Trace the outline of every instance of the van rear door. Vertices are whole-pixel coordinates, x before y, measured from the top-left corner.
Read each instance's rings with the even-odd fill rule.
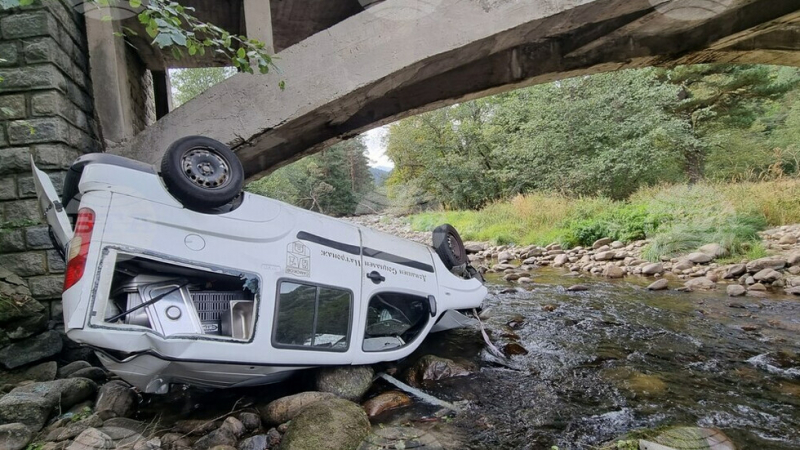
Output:
[[[61,204],[59,197],[48,175],[36,167],[31,157],[31,164],[35,186],[38,197],[40,210],[46,219],[59,250],[63,253],[66,249],[66,247],[73,235],[73,231],[67,213],[65,206]]]

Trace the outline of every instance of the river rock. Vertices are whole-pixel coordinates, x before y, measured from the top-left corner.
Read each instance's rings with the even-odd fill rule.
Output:
[[[529,353],[523,346],[517,343],[509,343],[504,346],[502,350],[503,354],[507,356],[520,355],[525,355]]]
[[[418,360],[409,370],[406,375],[406,379],[412,386],[419,386],[426,381],[433,381],[456,377],[468,376],[471,372],[466,368],[456,363],[452,359],[443,358],[432,355],[425,355]]]
[[[561,267],[568,263],[569,259],[568,255],[564,254],[559,254],[554,258],[553,262],[553,266],[556,267]]]
[[[777,257],[765,257],[747,263],[746,268],[748,272],[752,273],[756,273],[762,270],[767,269],[772,269],[776,270],[781,269],[786,266],[787,260],[783,258]]]
[[[699,277],[688,280],[684,285],[688,290],[712,290],[716,288],[716,283],[713,281],[705,277]]]
[[[785,291],[787,294],[794,295],[800,295],[800,286],[797,286],[793,287],[785,289]]]
[[[755,291],[766,292],[767,290],[766,286],[764,284],[760,283],[755,283],[747,287],[748,291]]]
[[[502,263],[503,262],[510,261],[514,259],[512,254],[507,251],[503,251],[499,253],[497,260]]]
[[[714,258],[706,253],[699,252],[689,253],[686,258],[690,261],[697,264],[702,264],[710,262]]]
[[[747,272],[746,265],[742,264],[736,264],[729,267],[726,271],[723,276],[724,279],[730,279],[739,277]]]
[[[390,391],[381,394],[365,402],[362,407],[370,418],[374,417],[386,411],[403,407],[410,405],[412,401],[410,397],[404,393],[397,391]]]
[[[653,291],[666,290],[668,287],[668,280],[663,278],[662,278],[650,284],[647,288],[649,290]]]
[[[595,253],[594,259],[597,261],[609,261],[613,259],[616,255],[616,251],[603,251],[605,252],[600,252],[596,254]]]
[[[624,270],[617,266],[612,264],[608,264],[603,271],[603,276],[614,279],[623,278],[625,274]]]
[[[23,370],[22,369],[11,372],[0,372],[0,385],[9,384],[15,385],[23,381],[31,381],[38,382],[51,381],[55,379],[57,371],[57,363],[53,361],[50,361],[33,366]]]
[[[358,450],[378,450],[408,448],[412,448],[422,450],[441,450],[444,448],[431,434],[413,427],[404,426],[402,427],[382,427],[373,429],[371,433],[362,443]],[[461,448],[461,446],[453,445],[457,442],[451,442],[449,448]]]
[[[678,261],[673,265],[673,270],[681,271],[690,269],[694,267],[694,263],[691,261],[687,259],[682,259]]]
[[[0,364],[8,369],[12,369],[56,355],[62,350],[62,342],[61,335],[56,331],[49,331],[12,344],[0,350]]]
[[[785,244],[792,245],[797,243],[797,237],[792,235],[785,235],[779,239],[778,244]]]
[[[595,241],[592,245],[592,249],[596,250],[603,246],[611,244],[613,240],[609,238],[602,238]]]
[[[720,244],[716,243],[707,244],[702,246],[698,249],[699,252],[707,254],[713,258],[717,258],[725,256],[728,252]]]
[[[576,292],[587,291],[589,290],[588,286],[579,284],[578,285],[574,285],[567,288],[566,290],[569,292]]]
[[[356,449],[370,432],[370,425],[366,412],[358,405],[343,399],[335,398],[317,402],[301,411],[291,422],[281,442],[280,450],[329,450]]]
[[[502,278],[506,281],[515,281],[520,279],[521,277],[519,274],[515,273],[508,273]]]
[[[132,450],[162,450],[162,440],[157,437],[147,439],[142,439],[135,443]]]
[[[66,450],[110,450],[115,448],[113,440],[107,435],[95,428],[88,428],[79,435],[77,436],[75,440]]]
[[[316,387],[318,391],[331,393],[339,397],[352,401],[359,401],[371,386],[374,374],[374,370],[369,366],[344,366],[340,367],[325,368],[318,370],[316,377]]]
[[[310,405],[317,402],[330,399],[335,397],[332,393],[309,391],[281,398],[273,401],[265,406],[259,409],[262,419],[266,424],[273,425],[279,425],[293,419],[301,410]]]
[[[131,417],[135,411],[135,407],[138,402],[137,396],[131,386],[124,382],[116,380],[105,384],[100,390],[95,409],[97,414],[104,420],[116,417]]]
[[[677,427],[665,431],[658,435],[654,440],[660,444],[678,450],[736,450],[734,443],[725,435],[720,430],[707,428],[687,427]]]
[[[239,421],[243,424],[246,430],[251,431],[258,429],[261,425],[261,419],[259,415],[251,412],[241,412],[238,417]]]
[[[7,450],[19,450],[24,449],[33,438],[33,432],[27,428],[24,424],[18,423],[12,423],[10,424],[0,425],[0,449]]]
[[[473,254],[481,252],[486,250],[487,246],[485,243],[475,242],[467,242],[463,244],[468,255],[469,254]]]
[[[764,283],[771,283],[775,281],[783,278],[781,274],[773,269],[767,268],[760,271],[753,275],[753,277],[756,281]]]
[[[660,274],[664,272],[663,264],[659,263],[651,263],[653,264],[648,264],[642,267],[641,273],[645,275],[653,275]]]
[[[213,431],[197,440],[192,447],[193,450],[209,450],[217,446],[236,446],[237,438],[229,428],[225,427],[221,427],[218,429]]]
[[[791,254],[790,254],[787,259],[787,264],[791,266],[800,265],[800,252],[795,252]]]
[[[97,385],[91,380],[80,378],[73,378],[71,379],[57,380],[46,382],[33,383],[18,387],[11,391],[8,395],[17,394],[30,394],[39,396],[48,400],[54,405],[58,404],[62,410],[66,410],[79,403],[93,396],[97,390]]]
[[[238,450],[265,450],[269,448],[268,443],[268,438],[266,434],[261,434],[250,437],[240,442],[238,446]]]
[[[728,285],[726,289],[726,292],[729,297],[734,297],[743,296],[746,294],[747,290],[742,286],[737,284],[732,284],[734,285]]]
[[[93,366],[89,362],[80,360],[67,364],[59,369],[57,374],[58,378],[68,378],[72,374],[82,369],[88,368]]]

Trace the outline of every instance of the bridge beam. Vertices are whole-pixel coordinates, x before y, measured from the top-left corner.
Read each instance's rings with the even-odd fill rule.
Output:
[[[230,144],[242,161],[247,175],[251,180],[287,163],[380,124],[445,105],[509,89],[585,73],[693,61],[729,61],[754,52],[723,46],[721,40],[785,18],[800,10],[796,0],[731,0],[729,7],[704,20],[688,21],[663,12],[665,6],[687,4],[695,0],[570,0],[531,2],[438,0],[426,2],[414,0],[386,0],[278,54],[282,74],[237,75],[182,106],[136,137],[128,147],[116,149],[117,153],[154,163],[172,141],[189,134],[204,134]],[[276,86],[284,78],[288,88],[281,92]]]

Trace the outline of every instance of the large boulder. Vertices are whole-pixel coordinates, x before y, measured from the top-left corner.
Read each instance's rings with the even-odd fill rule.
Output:
[[[625,274],[625,272],[622,268],[617,266],[613,264],[608,264],[603,271],[603,276],[614,279],[623,278]]]
[[[694,252],[687,255],[686,259],[696,264],[702,264],[710,262],[714,258],[706,253],[698,252]]]
[[[764,283],[771,283],[775,281],[783,278],[781,274],[777,271],[771,268],[767,268],[760,271],[753,275],[753,277],[756,281]]]
[[[334,398],[317,402],[301,411],[291,422],[283,438],[280,446],[280,450],[356,450],[370,431],[370,424],[367,416],[363,409],[358,405],[343,399]]]
[[[668,280],[664,278],[662,278],[650,284],[647,288],[649,290],[655,291],[664,290],[668,289]]]
[[[642,267],[641,273],[645,275],[653,275],[660,274],[664,272],[663,264],[659,263],[651,263],[653,264],[648,264]]]
[[[129,417],[133,415],[138,401],[137,395],[129,385],[121,381],[112,381],[102,386],[99,393],[95,408],[97,414],[104,420],[116,417]]]
[[[281,424],[293,419],[297,414],[305,408],[310,405],[320,401],[335,398],[334,394],[313,391],[309,391],[281,398],[274,401],[259,409],[263,421],[269,425],[276,425]]]
[[[736,297],[745,295],[747,291],[745,287],[737,284],[727,285],[726,291],[727,295],[731,297]]]
[[[724,279],[730,279],[739,277],[747,272],[746,265],[744,264],[736,264],[729,267],[726,271],[723,276]]]
[[[343,366],[339,367],[324,368],[317,371],[316,378],[316,387],[318,391],[331,393],[341,398],[352,401],[358,402],[372,385],[374,374],[374,370],[369,366]]]
[[[66,410],[77,404],[94,396],[98,386],[92,380],[81,378],[72,378],[47,382],[33,383],[13,389],[9,394],[31,394],[40,396],[48,400],[54,404],[59,404],[62,410]]]
[[[412,385],[419,386],[426,381],[435,381],[455,377],[467,376],[471,374],[470,370],[450,359],[438,357],[433,355],[425,355],[418,360],[408,371],[406,375],[406,380]]]
[[[767,269],[772,269],[776,270],[784,268],[787,264],[787,260],[783,258],[777,257],[765,257],[747,263],[746,268],[748,272],[752,273],[756,273],[762,270]]]
[[[51,331],[11,344],[0,350],[0,365],[8,369],[12,369],[56,355],[61,351],[63,345],[61,335],[56,331]]]
[[[0,425],[0,449],[7,450],[23,450],[33,438],[33,433],[26,425],[19,423],[12,423],[10,424]]]
[[[36,394],[26,393],[10,393],[0,398],[0,423],[6,424],[11,423],[20,423],[34,431],[39,431],[47,421],[54,406],[55,402],[50,399]]]
[[[38,382],[51,381],[55,379],[57,371],[57,363],[54,361],[50,361],[26,368],[8,372],[0,372],[0,384],[13,384],[15,385],[23,381],[31,381]]]

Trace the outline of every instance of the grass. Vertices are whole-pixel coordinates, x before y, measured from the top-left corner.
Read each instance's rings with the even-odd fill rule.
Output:
[[[692,251],[705,244],[718,243],[728,251],[730,260],[754,259],[765,254],[757,233],[769,226],[800,223],[800,180],[790,179],[757,183],[678,185],[666,185],[643,188],[624,202],[601,198],[573,198],[557,194],[535,193],[492,204],[480,211],[442,211],[417,214],[409,217],[410,226],[417,231],[429,231],[443,223],[449,223],[457,228],[465,240],[487,241],[495,244],[542,245],[557,242],[568,248],[591,245],[597,238],[608,237],[625,242],[646,238],[651,240],[643,255],[648,259],[655,260]]]

